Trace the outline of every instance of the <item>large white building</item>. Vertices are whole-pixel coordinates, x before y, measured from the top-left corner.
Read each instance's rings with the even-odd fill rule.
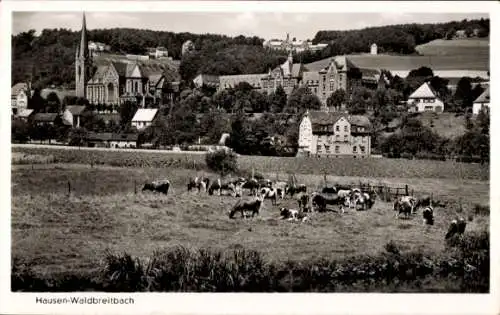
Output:
[[[444,112],[444,103],[437,97],[436,93],[426,81],[424,84],[423,84],[409,96],[407,103],[409,112],[426,112],[430,111],[435,112]]]
[[[355,158],[365,158],[371,156],[371,140],[370,136],[372,127],[370,122],[367,117],[336,112],[308,111],[304,116],[299,126],[298,155],[303,156],[315,155],[319,156],[336,157],[349,156]]]
[[[137,130],[141,130],[151,126],[158,113],[158,109],[148,108],[139,108],[132,119],[131,124],[132,126],[137,128]]]

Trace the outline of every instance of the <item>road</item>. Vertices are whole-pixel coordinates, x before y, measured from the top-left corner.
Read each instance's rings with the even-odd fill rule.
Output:
[[[99,151],[127,152],[144,152],[155,153],[176,154],[174,153],[183,154],[204,154],[208,152],[204,151],[178,151],[168,150],[146,149],[142,149],[120,148],[112,148],[80,147],[57,145],[31,144],[11,144],[11,148],[42,148],[53,149],[76,150]]]

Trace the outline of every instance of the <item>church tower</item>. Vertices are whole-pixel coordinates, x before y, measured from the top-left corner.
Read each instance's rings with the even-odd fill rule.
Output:
[[[80,43],[77,47],[75,59],[75,71],[76,79],[75,84],[76,92],[76,96],[86,98],[86,84],[90,77],[91,61],[89,53],[86,26],[85,14],[83,14],[81,37]]]

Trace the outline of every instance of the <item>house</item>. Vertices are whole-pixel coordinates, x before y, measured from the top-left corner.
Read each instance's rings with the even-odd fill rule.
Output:
[[[370,156],[371,152],[371,124],[367,117],[363,116],[351,115],[345,113],[335,112],[309,111],[303,117],[299,127],[298,155],[312,155],[332,157],[341,157],[343,156],[364,158]]]
[[[67,105],[63,114],[63,120],[73,127],[79,128],[80,126],[80,119],[86,108],[85,106],[73,105]]]
[[[219,86],[219,77],[218,75],[200,74],[194,78],[193,82],[196,88],[206,87],[213,88],[218,88]]]
[[[57,113],[38,113],[34,115],[33,116],[33,120],[34,124],[38,126],[47,125],[51,125],[53,126],[58,124],[62,122],[62,120],[59,114]]]
[[[28,101],[31,93],[30,91],[30,87],[28,83],[23,83],[19,82],[21,83],[16,83],[11,89],[11,104],[12,112],[10,112],[14,115],[17,115],[17,113],[28,107]]]
[[[30,109],[22,109],[19,113],[18,111],[17,117],[25,121],[29,121],[33,118],[34,110]]]
[[[378,53],[378,51],[376,43],[373,43],[370,48],[370,54],[373,55],[377,55]]]
[[[410,95],[407,101],[408,107],[408,112],[425,112],[429,111],[436,112],[443,112],[444,108],[444,104],[441,100],[437,98],[436,93],[429,84],[427,81],[414,92]]]
[[[473,105],[472,112],[473,110],[473,115],[478,115],[481,110],[483,108],[489,111],[490,105],[490,87],[488,86],[482,94],[475,100],[474,99]]]
[[[137,146],[138,134],[126,133],[128,134],[112,133],[103,133],[89,132],[85,138],[85,141],[89,147],[96,147],[119,148],[136,148]]]
[[[148,108],[150,109],[138,109],[133,118],[131,123],[133,127],[135,127],[139,130],[145,129],[146,128],[151,125],[153,121],[156,117],[158,112],[158,109],[154,109]]]

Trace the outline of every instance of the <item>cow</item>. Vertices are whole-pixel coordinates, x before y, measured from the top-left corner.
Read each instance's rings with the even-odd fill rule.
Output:
[[[427,206],[423,211],[423,223],[428,225],[432,225],[434,224],[434,220],[433,209],[431,206]]]
[[[302,192],[307,193],[307,189],[306,185],[302,184],[298,184],[300,185],[287,185],[285,188],[285,194],[289,194],[292,198],[295,194]]]
[[[424,207],[432,206],[432,204],[430,196],[426,196],[424,197],[416,198],[414,208],[414,209],[416,212],[419,208]]]
[[[464,218],[460,217],[460,218],[452,220],[446,235],[445,234],[445,239],[448,239],[456,235],[463,235],[465,231],[466,226],[466,222]]]
[[[282,207],[280,210],[280,215],[282,219],[287,219],[290,221],[296,221],[300,220],[303,222],[307,222],[310,218],[305,214],[298,210],[294,209],[290,209]]]
[[[286,182],[277,182],[273,184],[272,187],[277,189],[278,194],[279,198],[284,199],[285,195],[285,191],[287,184]]]
[[[215,190],[216,191],[217,191],[219,196],[223,195],[222,194],[222,191],[229,191],[230,194],[234,196],[236,195],[236,191],[235,186],[231,181],[226,182],[222,182],[220,181],[222,180],[218,179],[214,181],[213,181],[208,190],[209,195],[213,195]]]
[[[323,187],[321,192],[323,193],[332,194],[337,193],[337,191],[336,187],[324,186],[326,187]]]
[[[210,180],[208,178],[202,177],[196,177],[194,178],[190,178],[188,184],[187,183],[187,188],[188,192],[195,188],[199,189],[198,190],[198,192],[202,191],[206,192],[208,187],[209,187]]]
[[[326,206],[329,205],[339,205],[340,207],[341,212],[344,213],[344,206],[346,203],[346,198],[338,196],[337,194],[329,194],[313,193],[312,198],[312,202],[313,208],[317,207],[319,211],[326,211]]]
[[[260,209],[263,201],[263,196],[259,196],[261,197],[255,197],[251,200],[247,200],[239,199],[235,205],[233,207],[229,214],[229,219],[233,219],[236,212],[241,212],[241,216],[242,218],[246,217],[246,212],[251,212],[252,217],[259,214]]]
[[[300,192],[296,197],[300,211],[307,212],[309,209],[309,203],[310,199],[308,194],[303,192]]]
[[[277,203],[278,196],[278,192],[276,188],[273,188],[265,187],[260,190],[260,194],[262,195],[264,199],[271,199],[273,205],[276,205]]]
[[[157,180],[150,183],[145,183],[144,187],[142,189],[143,192],[148,190],[154,192],[159,192],[164,194],[167,195],[170,187],[170,183],[169,180],[163,179],[165,180]]]
[[[242,186],[242,188],[247,189],[250,191],[250,194],[256,196],[257,194],[257,192],[260,187],[259,183],[256,179],[252,178],[248,180],[245,180]]]
[[[361,205],[363,210],[371,209],[375,201],[376,196],[374,192],[368,193],[364,192],[362,193],[354,193],[353,195],[353,199],[352,201],[354,205],[354,208],[357,209],[357,205],[359,204]]]
[[[395,217],[399,218],[399,216],[402,212],[407,218],[413,213],[414,210],[415,200],[413,197],[407,196],[403,196],[398,198],[397,198],[395,202],[393,207],[394,211],[398,211],[397,216]]]

